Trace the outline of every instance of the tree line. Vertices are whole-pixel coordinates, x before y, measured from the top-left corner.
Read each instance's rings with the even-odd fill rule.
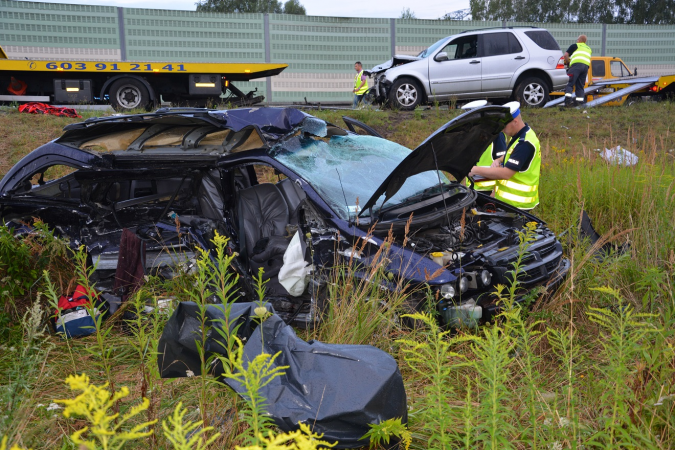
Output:
[[[552,23],[595,23],[618,24],[675,24],[675,0],[470,0],[470,11],[472,20],[485,20]]]
[[[280,13],[289,14],[306,15],[306,10],[299,0],[288,0],[284,3],[278,0],[199,0],[196,4],[196,10],[199,12],[239,13]]]

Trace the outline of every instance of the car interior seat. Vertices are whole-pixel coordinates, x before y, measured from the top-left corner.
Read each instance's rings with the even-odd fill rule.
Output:
[[[286,201],[289,208],[289,224],[296,225],[299,223],[299,215],[301,204],[306,198],[306,194],[299,185],[288,178],[287,178],[277,183],[276,184]]]
[[[471,41],[470,46],[467,50],[466,50],[462,56],[462,58],[468,58],[475,57],[477,54],[477,50],[476,43]]]
[[[289,223],[289,208],[283,195],[276,185],[268,183],[262,183],[239,191],[238,200],[238,213],[240,248],[240,254],[248,261],[252,274],[257,275],[259,268],[262,267],[264,271],[263,279],[269,279],[277,275],[283,263],[283,255],[290,241],[286,228]]]

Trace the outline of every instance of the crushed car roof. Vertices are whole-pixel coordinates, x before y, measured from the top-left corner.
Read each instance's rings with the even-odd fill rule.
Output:
[[[63,134],[56,142],[70,147],[109,151],[122,150],[138,151],[144,147],[179,146],[185,150],[198,148],[206,138],[208,150],[215,151],[228,152],[232,150],[231,146],[226,145],[236,133],[255,132],[259,142],[258,147],[267,147],[272,142],[293,131],[309,116],[299,110],[287,108],[251,108],[230,110],[184,109],[172,109],[164,108],[154,113],[131,115],[124,115],[95,118],[66,126]],[[234,132],[228,137],[228,133],[212,136],[218,130],[228,130]]]

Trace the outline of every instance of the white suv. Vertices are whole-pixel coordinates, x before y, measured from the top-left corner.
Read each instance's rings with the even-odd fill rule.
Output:
[[[543,106],[548,99],[549,91],[563,89],[568,81],[561,49],[555,39],[547,30],[534,27],[511,27],[468,31],[441,39],[415,57],[409,56],[397,56],[365,73],[375,78],[366,100],[379,103],[389,102],[395,108],[410,110],[424,102],[442,102],[480,98],[499,99],[512,98],[524,105],[535,107]]]

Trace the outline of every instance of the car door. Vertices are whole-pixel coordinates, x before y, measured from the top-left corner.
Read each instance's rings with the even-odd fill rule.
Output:
[[[529,54],[521,44],[516,36],[512,32],[507,31],[503,32],[487,33],[479,36],[479,45],[481,50],[482,62],[482,92],[489,92],[512,91],[511,81],[514,80],[514,75],[518,69],[529,61]]]
[[[468,35],[455,38],[436,54],[429,58],[429,78],[431,95],[433,99],[440,100],[448,99],[452,96],[468,96],[473,93],[481,92],[481,58],[479,58],[478,35]]]

